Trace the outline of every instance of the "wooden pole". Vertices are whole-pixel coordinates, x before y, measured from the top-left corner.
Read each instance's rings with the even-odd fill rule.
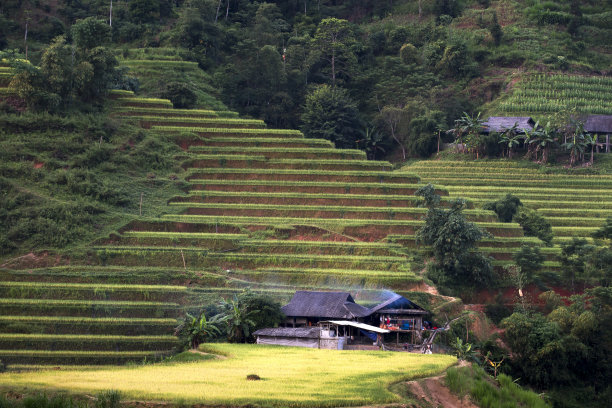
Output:
[[[183,251],[181,248],[181,252],[184,268],[186,271],[186,263]]]

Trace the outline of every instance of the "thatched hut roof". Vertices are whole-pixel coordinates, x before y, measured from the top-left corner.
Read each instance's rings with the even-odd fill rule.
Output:
[[[525,133],[525,130],[529,131],[533,130],[535,123],[531,117],[489,117],[487,121],[482,123],[484,127],[483,133],[488,133],[492,132],[501,133],[517,125],[516,129],[518,133]]]
[[[591,115],[588,116],[584,125],[584,130],[590,133],[595,133],[612,134],[612,115]]]
[[[252,335],[258,336],[279,337],[302,338],[319,338],[320,332],[320,327],[284,328],[280,327],[278,328],[266,328],[255,331]]]
[[[343,292],[323,292],[297,291],[288,305],[282,307],[282,312],[289,317],[317,317],[331,319],[351,319],[368,316],[371,313],[369,309],[357,304],[349,293]]]

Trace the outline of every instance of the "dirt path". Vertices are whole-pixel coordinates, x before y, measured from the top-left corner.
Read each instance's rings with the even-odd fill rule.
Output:
[[[468,396],[460,399],[457,395],[453,394],[444,383],[445,374],[439,376],[426,378],[420,380],[412,381],[406,383],[408,390],[420,404],[420,406],[438,408],[478,408],[478,406],[472,403]]]

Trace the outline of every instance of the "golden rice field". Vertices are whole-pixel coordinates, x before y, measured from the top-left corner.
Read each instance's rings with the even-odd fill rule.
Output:
[[[254,404],[270,407],[324,407],[375,404],[398,401],[400,397],[388,391],[389,384],[402,380],[434,375],[456,363],[456,357],[445,355],[429,355],[375,351],[343,351],[310,349],[274,346],[216,344],[205,346],[204,351],[227,356],[228,357],[194,362],[91,369],[49,370],[32,373],[0,373],[0,382],[2,390],[60,390],[78,394],[110,389],[119,390],[125,399],[153,401],[160,400],[217,405],[229,405]],[[256,374],[262,378],[258,381],[250,381],[245,378],[250,374]]]

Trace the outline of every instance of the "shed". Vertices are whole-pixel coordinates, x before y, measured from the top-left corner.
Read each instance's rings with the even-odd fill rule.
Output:
[[[267,344],[304,347],[313,348],[319,348],[320,328],[316,327],[286,328],[278,327],[280,328],[266,328],[258,330],[253,333],[257,340],[256,339],[257,344]]]
[[[370,309],[357,304],[349,293],[345,292],[329,292],[297,291],[294,295],[289,304],[281,308],[282,312],[287,316],[286,324],[295,327],[314,325],[320,321],[333,319],[340,320],[358,320],[371,315]]]
[[[489,117],[487,121],[483,122],[484,130],[483,128],[483,133],[489,133],[493,132],[497,133],[501,133],[509,129],[510,129],[516,125],[516,129],[517,133],[525,133],[525,131],[530,131],[534,129],[535,124],[534,120],[530,117]]]
[[[602,139],[606,141],[602,143],[605,147],[605,152],[608,153],[610,152],[610,138],[612,134],[612,115],[591,115],[586,118],[584,126],[584,130],[589,133],[598,135],[598,142]],[[598,144],[597,148],[598,152],[600,147]]]

